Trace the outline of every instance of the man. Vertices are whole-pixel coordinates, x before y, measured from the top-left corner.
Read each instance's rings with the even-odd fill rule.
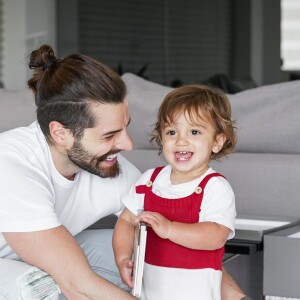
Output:
[[[29,67],[35,71],[28,84],[34,94],[37,107],[37,121],[25,128],[19,128],[0,134],[0,177],[1,183],[0,192],[0,299],[36,299],[55,299],[61,291],[67,299],[136,299],[123,289],[114,263],[111,245],[111,231],[105,230],[82,231],[97,220],[109,214],[119,212],[122,208],[121,198],[140,175],[139,171],[118,153],[122,150],[131,150],[132,143],[126,129],[130,122],[130,117],[125,100],[126,88],[120,77],[104,65],[86,56],[73,54],[61,60],[56,58],[51,47],[44,45],[31,53]],[[241,298],[241,291],[236,287],[229,289],[237,300]]]

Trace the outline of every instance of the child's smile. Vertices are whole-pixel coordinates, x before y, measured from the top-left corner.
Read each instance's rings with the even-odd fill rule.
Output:
[[[175,157],[177,161],[188,161],[191,157],[193,154],[192,152],[184,151],[179,151],[181,152],[176,152],[175,155]]]

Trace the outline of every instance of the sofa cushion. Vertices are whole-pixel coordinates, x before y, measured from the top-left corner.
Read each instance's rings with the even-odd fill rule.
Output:
[[[233,118],[236,122],[238,137],[237,151],[242,152],[265,153],[286,153],[295,154],[300,153],[300,80],[253,88],[233,95],[228,95],[232,105],[232,110]],[[152,148],[148,141],[154,124],[158,107],[165,96],[172,88],[163,86],[146,80],[132,74],[127,73],[122,76],[127,86],[129,107],[132,115],[132,124],[129,128],[129,131],[132,136],[136,149],[150,149]]]
[[[294,154],[246,153],[235,153],[228,156],[228,158],[218,162],[212,160],[211,166],[226,177],[232,186],[236,199],[236,205],[238,214],[251,215],[260,215],[273,216],[292,217],[299,218],[300,206],[299,200],[300,186],[298,183],[300,176],[300,155]]]

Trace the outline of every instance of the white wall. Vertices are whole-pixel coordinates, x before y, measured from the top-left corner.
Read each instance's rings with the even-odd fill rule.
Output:
[[[282,74],[280,65],[281,61],[280,56],[280,0],[244,0],[235,2],[235,12],[236,16],[235,33],[236,37],[234,59],[234,78],[239,79],[251,77],[257,85],[262,85],[282,82]]]
[[[33,49],[38,47],[41,43],[48,43],[53,46],[54,50],[57,50],[56,15],[56,2],[69,12],[69,15],[74,17],[67,20],[69,28],[65,27],[66,31],[71,28],[71,33],[61,34],[64,37],[61,43],[59,56],[78,51],[76,44],[77,30],[76,15],[76,0],[3,0],[3,82],[5,87],[11,89],[21,89],[26,87],[26,82],[30,75],[28,67],[28,56]],[[246,43],[243,47],[249,47],[249,49],[245,49],[236,54],[235,58],[238,62],[238,55],[241,56],[240,63],[237,63],[237,70],[243,69],[243,65],[247,65],[245,72],[253,78],[258,85],[278,82],[282,80],[282,74],[280,70],[280,0],[250,0],[250,34],[250,43]],[[243,52],[250,52],[247,61],[244,58]]]
[[[24,86],[25,80],[25,56],[24,58],[25,50],[24,38],[25,36],[25,1],[11,0],[4,0],[3,3],[3,83],[6,88],[21,88],[21,86]]]
[[[251,30],[250,43],[251,47],[250,52],[250,76],[254,81],[259,86],[263,84],[263,29],[263,4],[261,0],[251,0],[251,22],[250,27],[251,25],[250,32]]]
[[[4,87],[8,89],[22,89],[27,87],[27,81],[31,75],[28,67],[28,59],[31,52],[33,50],[43,43],[48,43],[56,49],[56,0],[3,0],[3,79]]]

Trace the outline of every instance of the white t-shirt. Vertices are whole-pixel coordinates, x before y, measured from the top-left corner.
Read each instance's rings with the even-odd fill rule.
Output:
[[[63,225],[69,230],[71,234],[75,235],[92,224],[100,218],[112,213],[118,213],[123,207],[121,199],[141,174],[128,160],[118,154],[118,160],[121,167],[121,175],[113,179],[108,178],[104,179],[83,170],[77,173],[74,181],[68,180],[60,174],[54,166],[47,142],[37,122],[33,122],[30,126],[14,129],[0,134],[0,232],[28,232],[48,229]],[[0,234],[0,258],[7,258],[18,259],[16,255],[8,245],[2,234]]]
[[[144,270],[143,287],[141,300],[148,300],[158,299],[163,300],[200,299],[211,300],[221,300],[221,286],[222,272],[214,269],[187,269],[162,267],[151,265],[146,263]],[[230,229],[229,239],[233,237],[235,231],[234,227],[236,214],[234,193],[230,185],[226,179],[222,177],[213,177],[208,182],[204,190],[204,195],[202,201],[199,222],[208,221],[224,225]],[[184,197],[193,193],[200,182],[206,175],[216,172],[210,167],[201,177],[183,184],[173,185],[170,180],[171,166],[169,165],[160,171],[152,186],[152,190],[155,194],[164,198],[173,199]],[[136,186],[145,184],[149,181],[154,169],[145,172],[131,189],[129,193],[123,197],[123,203],[133,214],[137,215],[143,210],[144,204],[144,194],[138,194],[134,191]]]

